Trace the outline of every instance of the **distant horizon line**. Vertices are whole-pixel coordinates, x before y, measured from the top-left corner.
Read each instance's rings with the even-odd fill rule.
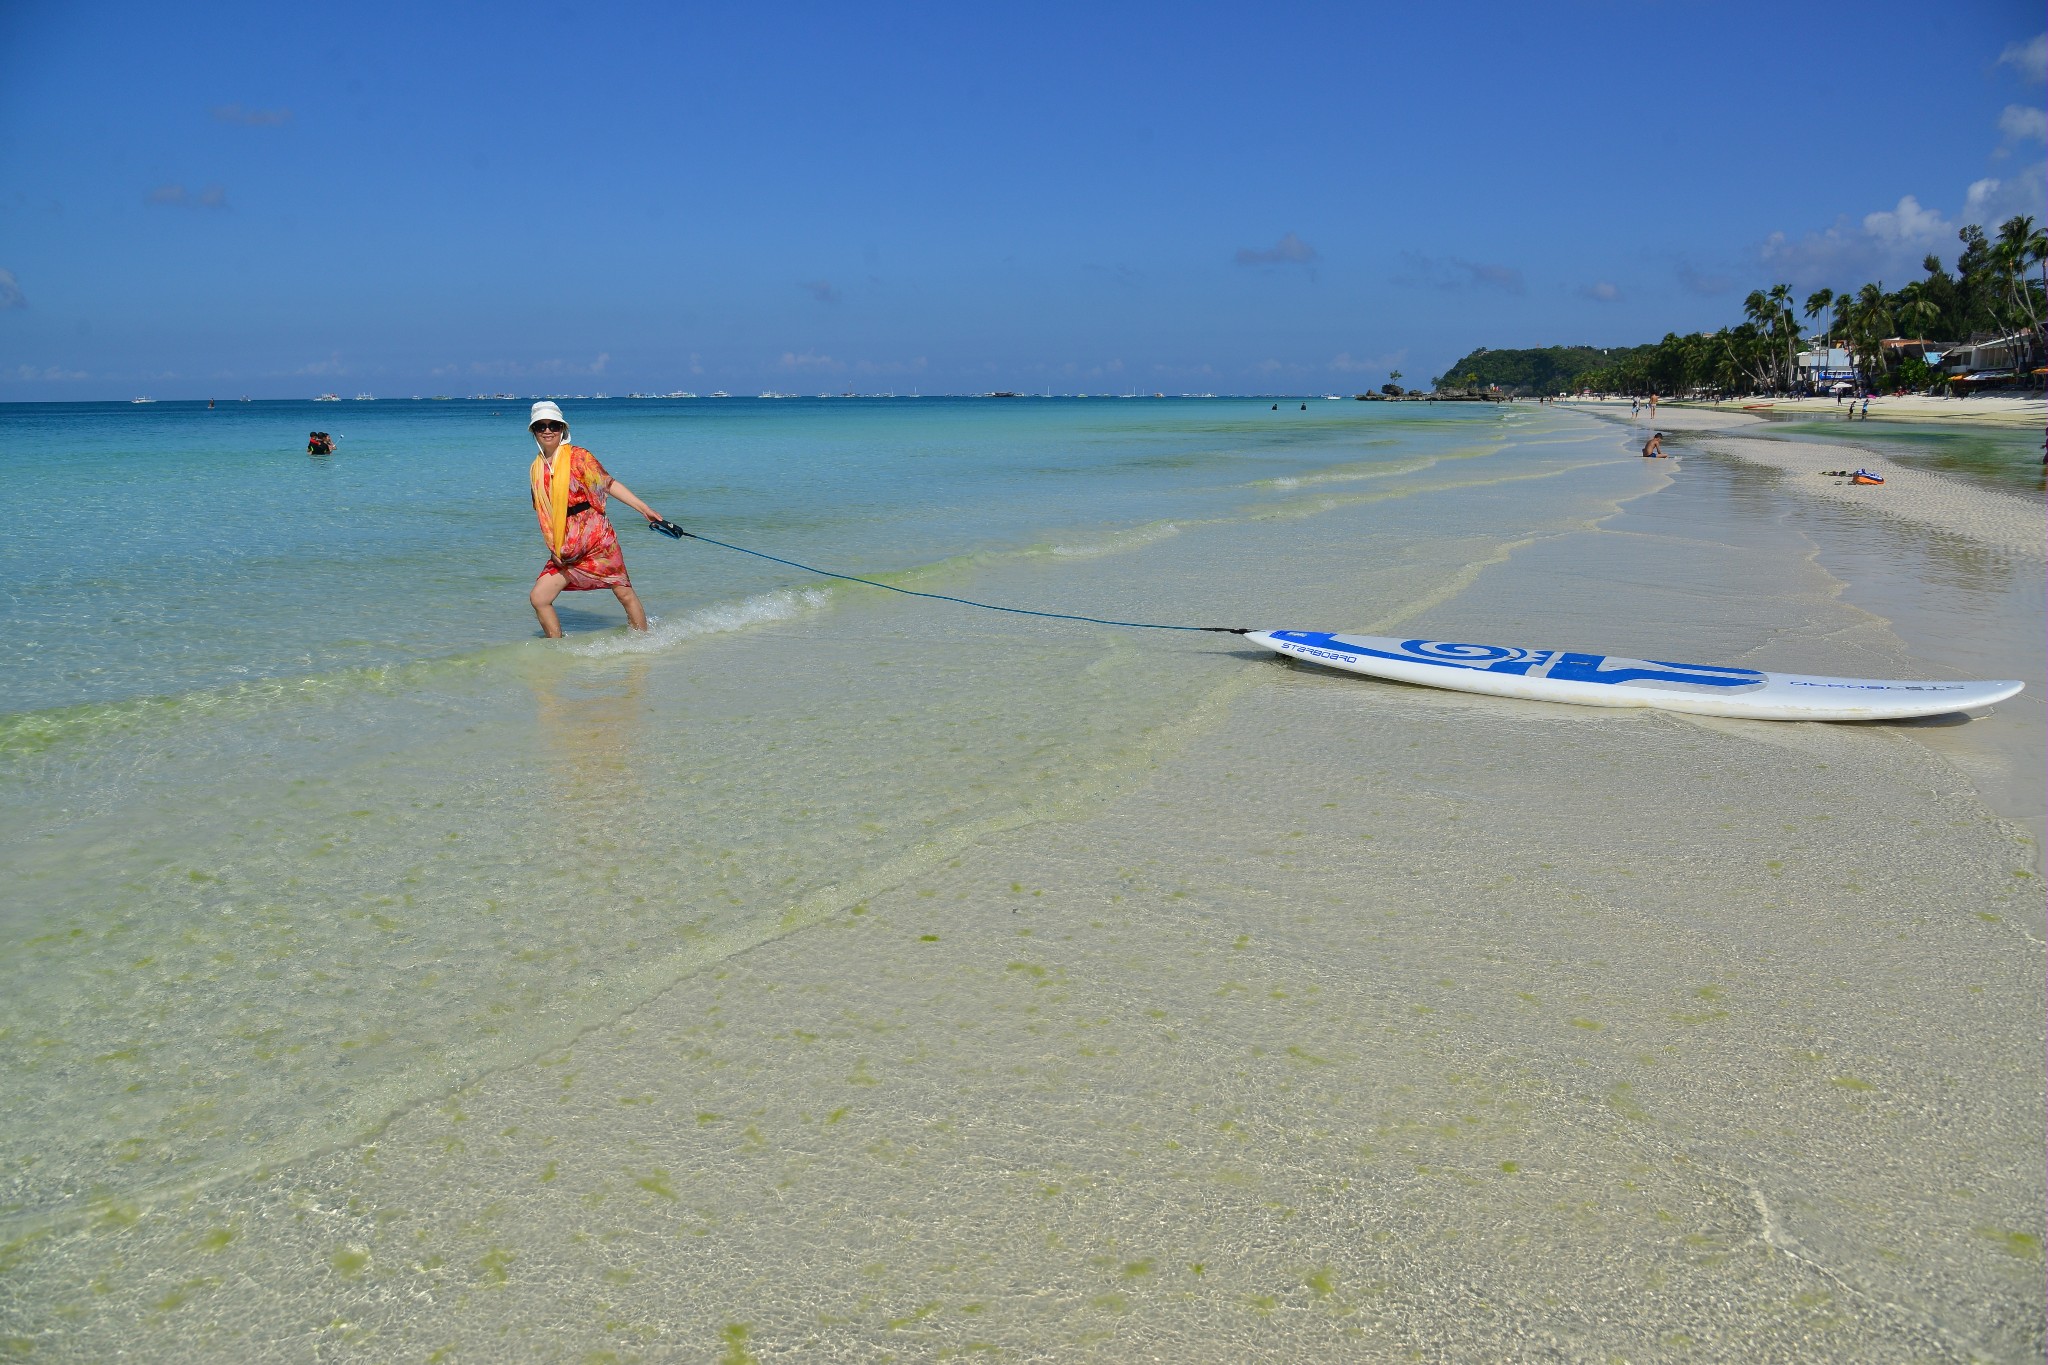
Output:
[[[868,393],[811,394],[776,392],[755,393],[582,395],[562,393],[555,394],[360,396],[345,399],[327,394],[304,397],[155,398],[150,396],[96,398],[0,399],[0,407],[56,404],[127,406],[224,406],[263,403],[441,403],[568,401],[577,402],[805,401],[970,399],[1033,400],[1224,400],[1228,399],[1354,401],[1366,395],[1361,393],[1337,394],[1324,392],[1102,393],[1098,392],[1036,393],[1020,391],[986,390],[922,394]]]

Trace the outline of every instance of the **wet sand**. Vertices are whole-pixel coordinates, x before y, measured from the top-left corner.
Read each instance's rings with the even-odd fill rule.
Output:
[[[805,926],[688,978],[572,1041],[394,1117],[370,1138],[144,1209],[108,1201],[89,1227],[49,1228],[8,1249],[4,1324],[38,1359],[934,1359],[2038,1360],[2042,1351],[2043,903],[2027,831],[1988,805],[1968,773],[1912,727],[1770,724],[1539,705],[1370,683],[1204,639],[1188,666],[1215,670],[1138,759],[1049,790],[1017,819],[941,844],[877,877]],[[1462,490],[1461,516],[1427,542],[1400,542],[1374,503],[1266,520],[1207,539],[1200,528],[1115,559],[1011,566],[976,583],[994,598],[1088,603],[1089,583],[1161,619],[1196,611],[1277,625],[1410,632],[1840,673],[1896,673],[1932,647],[1899,624],[1940,614],[1938,598],[1905,609],[1940,548],[1854,508],[1815,531],[1829,506],[1708,450],[1658,466],[1615,460],[1622,433],[1571,418],[1534,440],[1578,441],[1604,461],[1543,477],[1584,480],[1605,502],[1546,520],[1528,510],[1547,482]],[[895,603],[777,627],[817,677],[858,676],[882,657],[933,659],[959,626]],[[1003,622],[969,644],[1155,669],[1167,646]],[[1853,600],[1856,571],[1836,556],[1889,534],[1903,547],[1867,573],[1894,615]],[[1331,620],[1261,620],[1282,572]]]
[[[1821,562],[1837,566],[1844,598],[1883,618],[1941,677],[2021,678],[2029,691],[1969,726],[1938,718],[1909,727],[1911,733],[1967,772],[1990,807],[2024,828],[2036,851],[2048,846],[2048,805],[2040,775],[2048,756],[2041,621],[2048,618],[2042,587],[2048,556],[2048,527],[2039,497],[1996,489],[1892,459],[1872,449],[1788,438],[1755,414],[1684,407],[1669,410],[1659,419],[1673,453],[1736,461],[1768,476],[1767,488],[1800,518]],[[1829,472],[1861,467],[1882,475],[1883,485],[1860,485]],[[1982,606],[1987,595],[2004,599],[1988,620]]]
[[[1951,536],[1981,542],[2008,553],[2044,557],[2044,522],[2039,501],[1988,495],[1960,480],[1912,468],[1872,451],[1846,452],[1842,446],[1818,441],[1745,438],[1745,433],[1767,433],[1774,423],[1755,414],[1696,407],[1666,407],[1657,422],[1669,440],[1685,440],[1796,477],[1798,494],[1826,498],[1842,504],[1878,508],[1887,516]],[[1867,468],[1885,478],[1883,486],[1859,485],[1826,475],[1823,470]],[[1853,441],[1857,428],[1845,423],[1842,438]]]

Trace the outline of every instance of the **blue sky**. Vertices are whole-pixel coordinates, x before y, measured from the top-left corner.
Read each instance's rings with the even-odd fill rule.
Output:
[[[1419,384],[1475,345],[1628,344],[1736,320],[1744,292],[1782,279],[1804,290],[1912,278],[1927,250],[1953,260],[1957,224],[2043,210],[2043,10],[2032,1],[1826,6],[1584,2],[1407,7],[1360,4],[376,4],[179,6],[7,0],[0,26],[0,400],[630,390],[1352,392],[1399,370]]]

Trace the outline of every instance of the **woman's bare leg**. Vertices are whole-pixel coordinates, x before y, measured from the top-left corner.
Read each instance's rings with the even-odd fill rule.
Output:
[[[536,583],[528,598],[545,636],[552,639],[562,638],[563,634],[558,615],[553,605],[554,601],[567,585],[566,577],[555,572],[543,575]]]
[[[644,631],[648,629],[647,619],[642,605],[636,594],[630,585],[623,584],[613,587],[615,595],[626,612],[630,628],[637,631]]]

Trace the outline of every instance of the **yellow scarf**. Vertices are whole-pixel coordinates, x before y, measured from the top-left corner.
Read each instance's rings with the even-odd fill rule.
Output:
[[[548,470],[545,457],[537,454],[530,468],[530,479],[536,511],[551,554],[559,555],[565,542],[570,478],[576,448],[565,439],[557,451],[552,472]]]

